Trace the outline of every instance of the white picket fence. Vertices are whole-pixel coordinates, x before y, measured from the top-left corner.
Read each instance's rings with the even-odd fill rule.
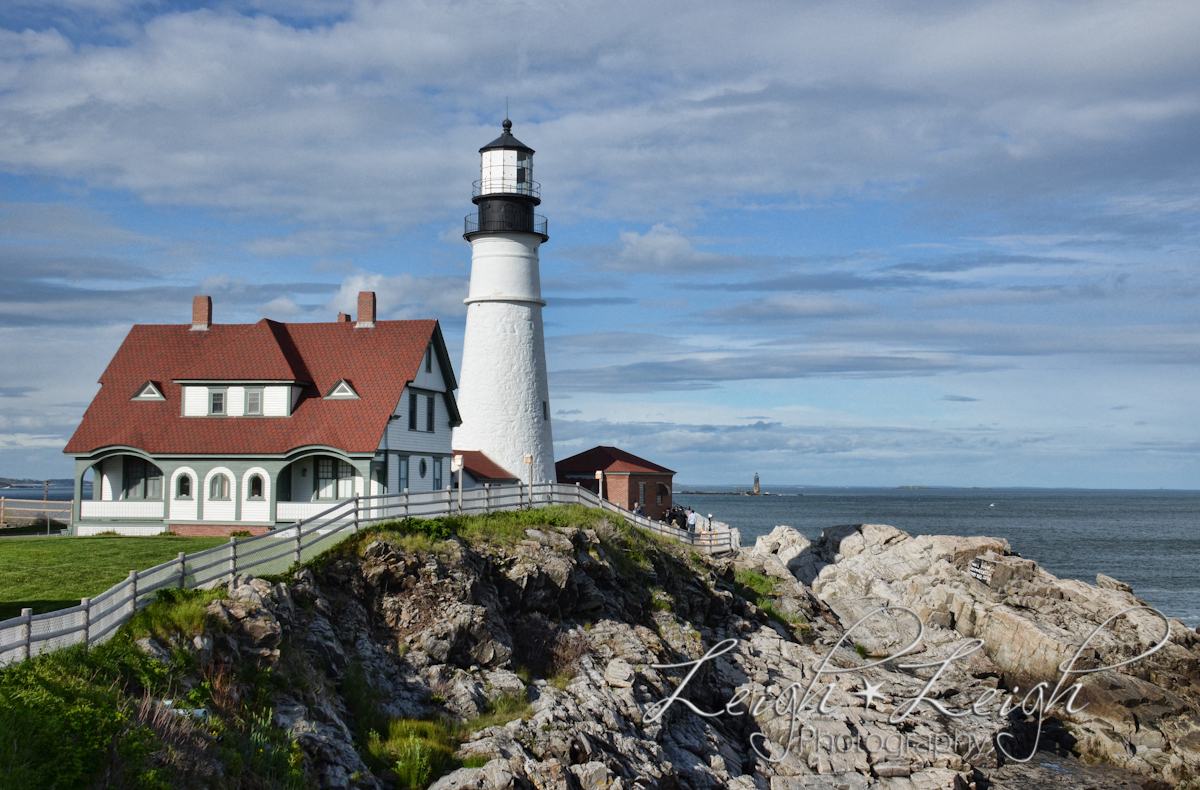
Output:
[[[706,553],[717,554],[740,549],[740,536],[737,530],[687,532],[630,512],[577,485],[547,484],[475,488],[460,492],[451,489],[428,493],[354,497],[294,525],[249,538],[230,538],[229,543],[195,553],[179,553],[177,558],[143,571],[131,571],[128,578],[92,599],[83,598],[78,606],[37,615],[25,608],[20,616],[0,622],[0,665],[78,643],[97,644],[107,639],[140,608],[150,603],[157,591],[166,588],[206,588],[225,582],[238,573],[278,574],[321,553],[360,530],[361,526],[393,519],[434,517],[455,514],[478,514],[552,505],[575,504],[601,508],[620,515],[629,523],[688,544]]]

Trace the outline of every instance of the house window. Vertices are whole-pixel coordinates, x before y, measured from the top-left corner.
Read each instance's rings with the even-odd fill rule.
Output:
[[[261,416],[263,413],[263,390],[259,389],[247,389],[245,393],[245,415],[250,416]]]
[[[354,493],[354,468],[348,463],[339,459],[320,457],[317,462],[317,499],[350,498]]]
[[[261,475],[255,474],[249,479],[249,500],[262,500],[264,484],[263,479]]]
[[[317,459],[317,486],[316,499],[331,499],[335,498],[335,459],[323,457]]]
[[[409,413],[408,428],[413,431],[417,430],[418,397],[416,393],[410,393],[409,398]]]
[[[409,485],[409,462],[407,458],[401,458],[399,462],[399,487],[402,492],[407,492]]]
[[[646,504],[646,485],[643,481],[638,484],[639,497],[638,500],[639,504],[644,505]]]
[[[442,488],[442,460],[435,458],[433,461],[433,490],[439,490]]]
[[[428,471],[426,460],[422,458],[420,461],[418,469],[420,477],[423,479],[425,478]]]
[[[432,373],[432,347],[430,346],[427,350],[425,361],[425,369],[427,373]]]
[[[210,389],[209,394],[209,414],[222,416],[226,414],[226,391],[223,389]]]
[[[176,499],[184,500],[188,500],[192,499],[192,479],[190,475],[186,474],[181,474],[177,480]]]
[[[160,469],[140,458],[132,456],[124,456],[124,486],[123,499],[147,500],[162,499],[162,473]]]
[[[354,496],[354,467],[344,461],[338,460],[338,498],[344,499]]]
[[[216,474],[210,481],[209,500],[230,500],[230,485],[229,478],[223,474]]]
[[[426,403],[427,432],[434,432],[435,428],[435,401],[433,395],[428,395]]]

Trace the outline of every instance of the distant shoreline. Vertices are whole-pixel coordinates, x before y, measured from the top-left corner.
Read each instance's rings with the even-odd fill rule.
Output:
[[[675,493],[679,495],[693,494],[698,495],[746,496],[758,496],[762,497],[769,496],[781,496],[767,492],[761,492],[757,494],[753,492],[738,492],[720,491],[698,490],[687,490],[677,489]],[[794,494],[793,496],[803,496],[803,494]]]

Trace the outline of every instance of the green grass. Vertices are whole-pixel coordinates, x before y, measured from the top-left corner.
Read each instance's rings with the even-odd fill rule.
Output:
[[[149,636],[166,645],[172,635],[191,637],[203,632],[210,619],[206,608],[211,601],[226,598],[227,592],[224,587],[207,590],[182,590],[169,588],[158,591],[156,601],[162,605],[151,606],[136,613],[124,628],[134,640]]]
[[[786,626],[799,628],[804,631],[808,630],[806,620],[801,616],[792,616],[779,610],[773,599],[781,580],[748,570],[743,570],[735,572],[735,584],[740,595],[755,604],[770,618]]]
[[[542,529],[557,527],[594,528],[607,520],[603,512],[575,505],[536,508],[531,510],[503,511],[485,515],[463,516],[449,516],[427,519],[407,519],[382,522],[366,529],[358,541],[362,546],[377,538],[385,539],[405,549],[430,551],[438,548],[440,543],[455,534],[470,544],[510,545],[526,538],[525,530],[529,528]]]
[[[173,558],[180,552],[194,552],[224,543],[226,538],[142,537],[99,537],[15,538],[0,540],[0,619],[17,616],[24,607],[32,608],[35,614],[78,604],[81,597],[93,597],[126,578],[131,569],[143,570]]]
[[[753,590],[760,595],[773,595],[780,580],[752,571],[746,570],[741,570],[736,572],[735,577],[735,581],[743,586]]]
[[[311,784],[303,772],[303,755],[290,732],[274,727],[269,702],[278,685],[270,672],[217,666],[200,672],[201,682],[184,693],[181,680],[195,666],[178,652],[166,666],[150,659],[136,648],[129,623],[108,641],[89,650],[78,645],[0,668],[0,790],[62,790],[104,787],[119,790],[170,790],[175,787],[217,786],[214,782],[191,781],[197,767],[216,768],[221,787],[233,790],[308,790]],[[144,612],[144,622],[169,631],[177,623],[186,635],[194,622],[194,605],[201,594],[171,592],[157,598]],[[202,729],[190,720],[156,711],[151,702],[173,698],[179,708],[205,708],[210,714]]]

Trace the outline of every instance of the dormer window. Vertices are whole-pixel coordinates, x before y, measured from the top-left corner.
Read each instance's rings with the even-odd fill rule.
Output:
[[[329,392],[325,397],[327,399],[359,399],[359,395],[345,379],[341,379]]]
[[[209,414],[212,416],[224,416],[226,413],[226,390],[222,389],[209,389]]]
[[[247,388],[245,392],[245,415],[250,416],[262,416],[263,412],[263,389],[257,389]]]
[[[166,399],[153,381],[147,381],[132,398],[133,400],[144,401],[162,401]]]

